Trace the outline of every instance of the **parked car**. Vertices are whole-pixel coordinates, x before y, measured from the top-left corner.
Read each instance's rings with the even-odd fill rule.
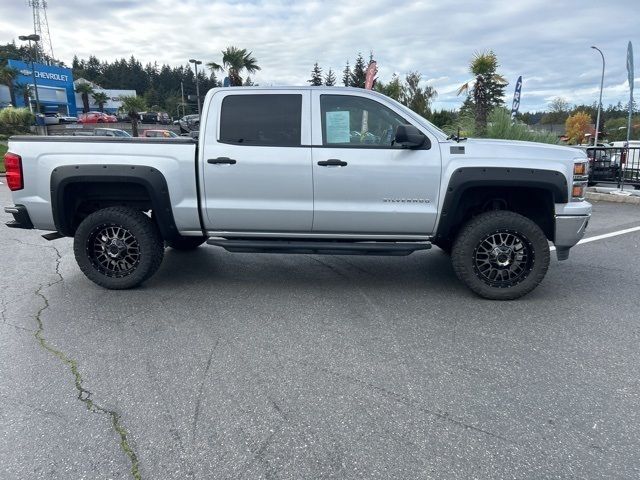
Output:
[[[118,137],[123,138],[130,138],[133,136],[124,130],[111,128],[96,128],[93,130],[94,136]]]
[[[52,125],[63,124],[74,123],[78,122],[78,118],[73,116],[66,115],[59,113],[46,113],[44,119],[45,125]]]
[[[179,121],[178,119],[178,124],[180,128],[181,133],[188,133],[192,131],[196,131],[199,130],[200,122],[200,115],[196,114],[184,115]]]
[[[180,136],[174,132],[169,130],[157,129],[149,129],[143,131],[141,136],[149,138],[177,138]]]
[[[79,115],[77,122],[86,124],[89,123],[117,123],[117,116],[111,115],[101,112],[87,112]]]
[[[134,138],[111,142],[106,139],[67,138],[62,141],[33,136],[11,136],[5,156],[6,180],[14,202],[4,210],[14,216],[8,227],[56,231],[47,238],[74,237],[74,253],[80,269],[92,282],[109,289],[130,289],[149,279],[160,268],[166,245],[179,250],[195,249],[204,242],[235,252],[405,256],[435,245],[450,253],[455,275],[476,294],[489,299],[511,300],[529,293],[542,281],[550,265],[550,242],[554,242],[557,260],[568,260],[570,249],[583,237],[593,209],[584,199],[588,158],[573,148],[535,143],[451,137],[402,104],[371,90],[334,87],[211,88],[204,99],[205,129],[213,134],[200,137],[199,144],[186,137],[158,143]],[[350,132],[370,132],[378,143],[364,143]]]
[[[130,123],[131,121],[131,119],[128,113],[129,112],[125,112],[119,111],[116,115],[116,117],[119,123]]]
[[[167,112],[146,111],[148,112],[140,112],[140,119],[141,123],[150,124],[162,124],[167,125],[171,123],[170,117]]]

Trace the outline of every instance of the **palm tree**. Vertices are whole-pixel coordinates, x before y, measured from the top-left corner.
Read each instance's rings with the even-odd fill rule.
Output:
[[[30,101],[30,97],[33,91],[32,86],[26,83],[14,83],[14,95],[22,95],[25,107],[29,108]]]
[[[132,135],[136,138],[138,135],[138,128],[139,112],[146,110],[146,105],[145,101],[143,97],[135,96],[125,96],[121,97],[122,109],[127,112],[132,124]]]
[[[476,52],[470,64],[470,71],[474,76],[474,78],[465,83],[458,89],[457,94],[471,91],[475,108],[475,121],[476,135],[481,136],[485,134],[487,125],[487,118],[492,108],[503,103],[504,88],[508,82],[500,75],[496,72],[498,65],[497,57],[493,51],[487,52]]]
[[[0,66],[0,84],[5,85],[9,88],[11,105],[15,106],[15,94],[13,86],[16,77],[18,76],[19,72],[18,70],[8,66],[8,65]]]
[[[83,112],[86,113],[90,111],[89,102],[89,95],[94,93],[93,86],[89,83],[79,83],[75,88],[76,92],[81,94],[83,105]]]
[[[93,100],[96,105],[98,105],[99,111],[102,112],[104,111],[104,104],[106,104],[109,100],[109,99],[108,95],[104,92],[94,92],[92,95]]]
[[[207,63],[208,67],[215,71],[227,72],[231,86],[241,86],[242,82],[241,71],[246,70],[250,75],[262,69],[257,64],[257,59],[252,56],[252,52],[232,46],[226,48],[222,53],[222,64],[211,62]]]

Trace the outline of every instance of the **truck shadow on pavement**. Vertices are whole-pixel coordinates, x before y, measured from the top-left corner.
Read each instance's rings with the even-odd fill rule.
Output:
[[[242,284],[255,287],[277,284],[281,288],[307,286],[311,288],[322,286],[340,286],[357,285],[361,287],[380,287],[401,286],[405,288],[420,290],[428,289],[466,291],[454,274],[449,257],[438,249],[434,249],[430,252],[419,252],[405,257],[321,255],[245,254],[230,253],[220,249],[202,247],[195,251],[183,252],[167,249],[163,263],[157,274],[145,284],[156,287],[175,286],[182,288],[193,286],[201,286],[205,283],[218,284]]]

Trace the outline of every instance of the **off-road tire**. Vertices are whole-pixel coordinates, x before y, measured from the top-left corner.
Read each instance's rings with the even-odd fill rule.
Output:
[[[451,257],[454,270],[458,278],[475,293],[484,298],[495,300],[511,300],[524,296],[538,286],[546,274],[550,260],[550,252],[547,238],[538,225],[526,217],[510,211],[490,211],[477,216],[468,221],[459,232],[454,243]],[[492,241],[488,238],[501,238],[501,234],[506,239],[512,238],[516,242],[510,253],[506,252],[504,258],[485,253]],[[515,277],[502,282],[502,275],[493,281],[489,278],[492,271],[488,274],[483,268],[493,269]],[[507,262],[510,254],[513,259],[511,266],[505,267],[497,263],[500,258]],[[522,272],[515,276],[520,267]]]
[[[201,236],[180,236],[169,240],[165,240],[166,247],[167,246],[177,250],[184,251],[188,251],[196,249],[206,241],[207,237]]]
[[[134,209],[123,207],[110,207],[93,212],[83,220],[76,231],[74,238],[74,253],[78,265],[87,278],[104,288],[117,290],[136,287],[156,273],[162,261],[164,253],[164,244],[156,225],[147,215]],[[119,232],[111,234],[109,242],[115,242],[122,236],[130,244],[123,243],[121,256],[127,256],[120,262],[115,261],[120,257],[110,258],[107,253],[107,249],[101,249],[102,239],[107,238],[103,232]],[[121,268],[112,264],[120,263]],[[129,266],[129,268],[122,268],[122,265]],[[129,256],[131,251],[135,252]]]

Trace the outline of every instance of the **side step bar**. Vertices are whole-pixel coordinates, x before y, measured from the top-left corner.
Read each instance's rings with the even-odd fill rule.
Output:
[[[380,241],[376,242],[320,241],[286,240],[256,240],[211,238],[207,240],[207,244],[223,247],[229,252],[242,253],[316,254],[345,255],[379,255],[406,256],[418,250],[430,249],[432,245],[428,242],[388,242]]]

